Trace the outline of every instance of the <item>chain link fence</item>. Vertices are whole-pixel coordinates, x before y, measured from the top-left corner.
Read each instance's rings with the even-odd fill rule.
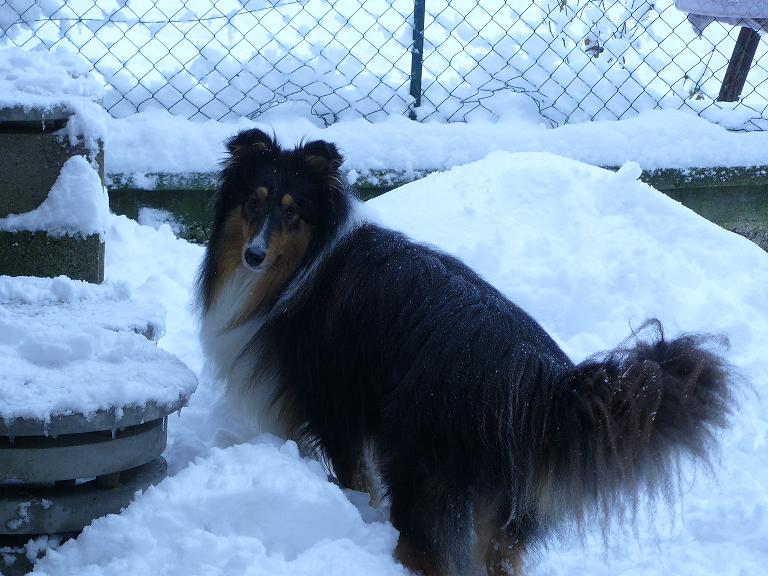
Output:
[[[393,113],[452,121],[499,118],[512,106],[519,93],[529,95],[553,125],[582,120],[623,118],[651,108],[687,108],[735,129],[767,129],[768,121],[768,40],[759,41],[743,90],[736,102],[717,102],[720,90],[739,32],[739,27],[713,22],[699,35],[671,0],[339,0],[40,0],[0,0],[0,46],[78,51],[110,86],[104,104],[116,118],[157,107],[194,119],[222,119],[239,116],[257,117],[276,105],[291,103],[306,108],[329,124],[347,116],[377,119]]]

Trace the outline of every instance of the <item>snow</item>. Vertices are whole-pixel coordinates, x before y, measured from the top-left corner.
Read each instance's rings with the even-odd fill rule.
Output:
[[[36,49],[8,48],[0,47],[0,110],[18,108],[30,114],[30,118],[41,118],[44,126],[47,117],[61,117],[62,113],[73,114],[68,123],[58,134],[62,138],[67,137],[73,146],[81,138],[93,157],[98,150],[98,141],[104,141],[106,134],[106,113],[99,103],[105,94],[105,85],[85,58],[66,49]]]
[[[137,219],[140,224],[152,227],[157,228],[165,224],[169,227],[173,233],[178,235],[183,232],[184,227],[172,213],[166,210],[147,207],[140,207]]]
[[[65,328],[77,322],[114,331],[128,330],[147,335],[153,342],[162,337],[165,331],[165,309],[156,299],[145,297],[137,299],[130,288],[122,281],[110,282],[97,285],[63,276],[51,278],[0,276],[0,301],[8,318],[40,317],[45,316],[46,325]]]
[[[179,360],[160,350],[142,336],[131,332],[117,332],[76,327],[59,328],[47,326],[44,317],[37,322],[2,318],[3,336],[0,342],[0,356],[5,367],[0,381],[0,397],[4,398],[0,415],[6,422],[16,417],[49,421],[52,416],[79,413],[89,416],[100,410],[108,410],[114,407],[143,406],[152,401],[162,406],[169,406],[190,395],[196,385],[194,377]]]
[[[404,186],[369,203],[372,217],[458,255],[539,320],[575,360],[619,342],[647,316],[658,316],[672,335],[681,330],[725,333],[733,345],[729,357],[751,384],[738,391],[741,403],[711,471],[684,464],[681,471],[686,481],[681,500],[672,509],[638,510],[637,530],[614,524],[604,545],[599,527],[589,528],[583,538],[570,534],[525,561],[530,576],[674,574],[740,576],[768,571],[768,473],[768,360],[763,352],[768,336],[768,255],[746,239],[724,231],[637,180],[640,166],[628,162],[617,174],[549,153],[495,153],[484,159]],[[113,216],[107,231],[107,281],[122,281],[135,295],[154,294],[168,310],[166,335],[158,343],[200,373],[200,386],[180,416],[169,419],[168,459],[171,477],[142,495],[122,513],[95,520],[77,540],[70,540],[38,562],[35,575],[217,574],[368,574],[372,576],[404,573],[391,558],[397,535],[380,514],[366,507],[357,493],[344,493],[328,482],[318,463],[300,457],[294,444],[256,435],[252,424],[232,406],[203,364],[190,307],[190,289],[203,249],[176,238],[165,223],[156,229]]]
[[[46,197],[40,205],[30,212],[19,214],[12,214],[0,219],[0,230],[9,231],[45,231],[51,236],[75,235],[84,236],[95,234],[103,236],[109,212],[107,195],[98,173],[84,156],[77,155],[68,159],[62,167],[59,176]]]
[[[56,107],[76,106],[91,102],[98,102],[104,95],[106,86],[91,73],[91,65],[86,59],[67,50],[55,49],[51,50],[41,49],[2,48],[0,52],[0,108],[19,106],[28,110],[34,107],[50,110]]]
[[[768,18],[768,6],[763,2],[756,0],[675,0],[675,4],[678,9],[683,11],[702,15],[718,17],[739,18]]]
[[[197,120],[259,116],[284,103],[301,103],[326,123],[361,117],[377,120],[406,113],[413,107],[410,85],[413,5],[409,0],[265,2],[155,0],[129,3],[50,0],[43,2],[16,1],[0,5],[0,45],[59,48],[78,52],[91,63],[105,83],[104,106],[117,118],[157,108]],[[616,0],[598,3],[588,0],[495,0],[455,2],[432,0],[426,8],[420,117],[447,120],[498,119],[510,94],[525,94],[552,123],[623,118],[654,108],[693,110],[719,122],[724,113],[745,129],[765,128],[767,68],[764,64],[768,49],[761,42],[741,100],[735,104],[717,102],[722,77],[735,43],[735,31],[729,26],[710,26],[699,36],[671,0]],[[743,121],[751,112],[755,121]]]
[[[768,166],[768,132],[731,132],[689,112],[673,111],[650,111],[628,120],[581,123],[551,129],[526,97],[521,96],[510,102],[505,116],[496,122],[449,123],[435,122],[415,122],[397,115],[375,123],[364,119],[340,122],[325,129],[293,109],[277,110],[262,123],[241,119],[236,122],[191,122],[158,110],[109,121],[110,138],[105,161],[107,174],[125,174],[141,179],[158,172],[179,173],[217,171],[225,152],[223,140],[244,128],[257,127],[270,133],[275,132],[284,142],[296,142],[302,139],[325,139],[337,143],[346,158],[344,166],[353,179],[374,180],[373,170],[402,171],[405,178],[412,177],[420,170],[444,170],[481,159],[493,151],[519,152],[546,151],[598,166],[619,166],[628,160],[637,161],[644,170],[664,168]]]
[[[406,571],[391,561],[391,553],[398,535],[391,525],[380,523],[367,524],[339,488],[327,481],[320,464],[301,461],[294,443],[283,444],[266,438],[223,450],[215,449],[204,459],[198,459],[177,475],[150,489],[123,513],[98,520],[78,538],[76,547],[70,544],[49,553],[37,566],[35,574],[129,575],[164,574],[224,574],[257,576],[351,575],[405,575]]]
[[[90,416],[97,411],[156,403],[161,406],[173,406],[191,395],[196,385],[196,377],[182,362],[147,338],[158,339],[163,333],[165,312],[160,302],[118,280],[96,285],[63,277],[45,278],[0,276],[0,417],[8,422],[15,418],[29,418],[49,422],[53,416],[80,413]]]

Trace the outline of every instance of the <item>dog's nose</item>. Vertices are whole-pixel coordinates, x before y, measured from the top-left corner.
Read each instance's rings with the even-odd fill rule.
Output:
[[[243,257],[246,264],[248,267],[256,269],[264,260],[266,255],[266,251],[260,248],[248,247],[245,251]]]

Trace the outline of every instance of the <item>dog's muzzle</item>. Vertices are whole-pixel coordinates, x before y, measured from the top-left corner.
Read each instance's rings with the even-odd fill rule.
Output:
[[[244,251],[243,258],[245,264],[249,267],[253,269],[257,268],[264,260],[266,256],[266,251],[261,248],[250,246]]]

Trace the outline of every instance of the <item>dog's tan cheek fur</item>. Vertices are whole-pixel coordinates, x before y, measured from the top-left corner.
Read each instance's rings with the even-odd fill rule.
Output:
[[[268,250],[265,259],[265,268],[260,274],[259,280],[251,292],[240,316],[241,321],[247,319],[261,307],[271,305],[285,288],[302,261],[313,236],[314,228],[303,221],[300,221],[296,230],[274,232],[270,238]]]

